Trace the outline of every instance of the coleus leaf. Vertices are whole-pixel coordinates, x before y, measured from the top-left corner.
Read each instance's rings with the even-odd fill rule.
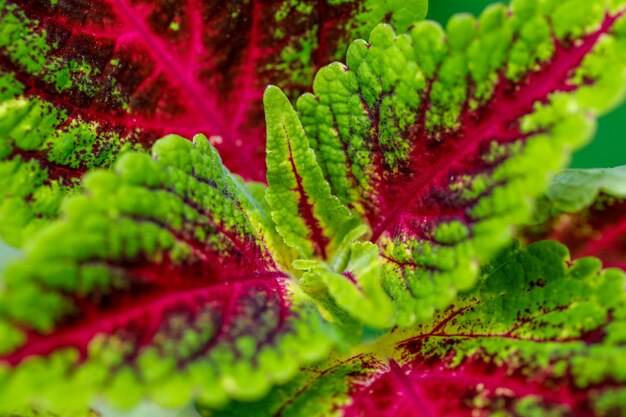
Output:
[[[272,217],[278,230],[286,244],[297,250],[299,255],[305,258],[311,258],[315,255],[323,259],[327,259],[327,247],[332,239],[341,239],[343,230],[350,221],[350,212],[337,198],[331,194],[329,185],[325,180],[297,115],[286,97],[279,88],[272,86],[266,90],[264,97],[264,106],[266,110],[267,140],[267,181],[269,186],[266,193],[266,199],[272,210]]]
[[[557,1],[515,0],[509,9],[502,5],[489,6],[478,20],[468,15],[457,15],[448,22],[446,34],[435,22],[416,22],[409,35],[396,35],[388,25],[376,26],[368,41],[356,41],[348,48],[347,65],[336,63],[321,69],[314,80],[314,93],[301,96],[296,107],[332,192],[341,202],[364,217],[372,230],[368,239],[378,244],[386,261],[385,286],[399,308],[398,324],[405,326],[429,318],[435,309],[444,308],[453,300],[457,291],[469,288],[476,278],[480,264],[486,261],[509,240],[513,226],[526,221],[532,210],[532,200],[545,190],[549,176],[567,162],[570,152],[590,139],[596,116],[614,106],[624,95],[626,6],[622,1]]]
[[[395,323],[395,308],[389,296],[382,285],[383,271],[379,258],[378,248],[371,242],[348,241],[331,262],[299,260],[293,262],[294,269],[303,271],[299,281],[300,287],[317,302],[320,307],[329,315],[328,319],[334,321],[337,326],[347,328],[343,335],[348,343],[354,343],[369,335],[366,328],[362,328],[361,324],[373,330],[390,329]],[[359,229],[355,229],[360,237]]]
[[[156,141],[151,154],[130,152],[121,157],[112,171],[96,171],[84,177],[85,194],[66,200],[62,218],[48,226],[26,250],[25,258],[9,267],[4,278],[5,289],[0,294],[0,385],[3,398],[0,411],[22,406],[48,410],[81,409],[99,393],[119,407],[131,406],[144,397],[169,407],[179,406],[198,396],[217,405],[229,398],[259,398],[276,382],[287,381],[302,365],[326,354],[333,340],[327,332],[323,334],[319,315],[288,290],[287,276],[278,269],[273,253],[280,253],[279,241],[275,239],[264,209],[223,166],[216,151],[201,134],[192,143],[175,135]]]
[[[569,248],[573,257],[595,256],[601,259],[605,266],[618,267],[626,270],[626,176],[626,166],[608,169],[565,170],[554,178],[544,197],[539,200],[536,215],[531,224],[521,229],[519,234],[522,239],[530,242],[545,239],[558,240]]]
[[[617,416],[626,413],[626,369],[623,359],[626,347],[624,330],[626,323],[626,276],[621,270],[602,270],[596,258],[584,258],[571,263],[566,248],[555,242],[546,241],[532,245],[524,249],[512,248],[504,252],[486,268],[478,287],[473,291],[460,297],[454,306],[436,316],[434,321],[410,330],[397,331],[351,356],[329,360],[326,364],[303,373],[292,383],[276,388],[260,403],[232,405],[224,411],[210,414],[220,416],[244,416],[252,410],[264,410],[254,415],[291,416],[467,416]]]
[[[378,249],[373,243],[354,242],[368,230],[331,192],[296,113],[286,97],[278,87],[270,86],[266,91],[264,97],[267,131],[267,178],[268,186],[265,196],[278,232],[286,244],[296,250],[295,271],[304,271],[299,282],[307,293],[312,296],[336,318],[353,322],[355,317],[362,323],[375,327],[388,327],[392,325],[393,307],[381,284],[382,270],[378,257]]]
[[[403,28],[426,15],[426,0],[394,1],[360,0],[344,1],[231,1],[226,4],[210,0],[185,2],[100,0],[80,4],[65,0],[54,1],[1,0],[0,7],[0,167],[2,174],[1,237],[17,246],[47,219],[57,215],[62,196],[79,184],[78,180],[89,167],[109,167],[119,155],[130,148],[147,149],[158,138],[175,132],[189,138],[197,133],[205,133],[220,150],[228,166],[247,178],[264,179],[262,96],[263,88],[270,82],[278,83],[295,95],[307,89],[316,68],[331,61],[350,39],[366,35],[377,22],[389,21]]]

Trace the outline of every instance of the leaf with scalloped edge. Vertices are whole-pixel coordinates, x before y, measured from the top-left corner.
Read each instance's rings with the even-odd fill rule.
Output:
[[[119,407],[130,407],[145,397],[170,408],[183,405],[196,397],[219,405],[229,398],[254,399],[264,395],[274,383],[285,381],[297,372],[300,365],[318,359],[327,353],[332,341],[317,312],[289,290],[289,277],[277,267],[281,251],[280,240],[274,236],[265,210],[251,197],[241,183],[224,168],[217,153],[204,136],[197,135],[193,142],[171,135],[156,142],[151,154],[129,152],[119,159],[113,170],[97,170],[84,177],[84,194],[65,200],[62,218],[50,224],[26,249],[25,258],[9,266],[3,279],[5,287],[0,294],[0,411],[25,406],[49,410],[81,409],[98,394]]]
[[[505,251],[485,269],[481,281],[475,290],[460,297],[454,306],[438,314],[433,321],[413,329],[398,330],[372,345],[363,346],[344,358],[331,359],[323,365],[310,368],[291,383],[274,389],[261,403],[236,403],[224,410],[213,412],[210,416],[346,416],[451,417],[492,416],[606,417],[623,415],[626,411],[626,317],[626,275],[618,269],[602,269],[598,259],[586,258],[570,263],[567,249],[556,242],[541,242],[522,249],[515,247]]]
[[[565,166],[572,151],[588,141],[594,130],[596,116],[610,109],[623,98],[626,85],[626,6],[623,1],[597,0],[542,1],[515,0],[510,9],[500,4],[487,8],[478,20],[469,15],[456,15],[449,22],[445,33],[435,22],[416,22],[409,35],[396,35],[388,25],[376,26],[368,41],[356,41],[348,48],[347,65],[336,63],[321,69],[314,80],[314,94],[304,94],[296,103],[301,119],[333,194],[367,220],[371,229],[370,240],[379,245],[386,262],[385,286],[399,308],[398,323],[404,326],[430,318],[435,310],[448,306],[458,292],[474,284],[480,265],[510,240],[512,226],[525,222],[531,214],[533,199],[544,192],[551,174]]]
[[[295,111],[279,87],[269,86],[264,95],[267,131],[267,179],[268,185],[265,195],[277,231],[289,247],[295,249],[297,258],[292,264],[298,277],[298,271],[302,271],[300,279],[301,287],[335,318],[354,328],[355,321],[377,328],[389,328],[393,323],[394,308],[382,286],[382,267],[379,261],[378,247],[369,242],[363,243],[357,241],[368,229],[359,223],[359,217],[354,216],[331,192]]]
[[[337,198],[331,194],[329,185],[325,180],[297,115],[286,96],[276,86],[269,86],[264,96],[267,132],[266,158],[268,187],[266,193],[266,200],[271,209],[271,214],[277,229],[288,246],[295,248],[301,257],[308,259],[316,256],[327,260],[330,240],[342,240],[346,228],[346,224],[350,225],[351,213]]]
[[[343,53],[347,40],[366,35],[377,22],[389,21],[403,28],[426,15],[427,0],[393,1],[363,0],[318,2],[310,0],[235,1],[191,0],[186,2],[109,0],[78,2],[67,0],[0,0],[0,172],[3,176],[0,237],[17,246],[48,219],[56,217],[63,196],[73,190],[86,170],[93,167],[109,167],[126,149],[148,149],[157,138],[174,133],[190,138],[197,133],[205,133],[219,149],[227,165],[237,173],[258,180],[264,179],[264,131],[261,101],[263,90],[269,82],[278,83],[294,96],[309,88],[315,69]]]
[[[594,256],[600,258],[606,266],[626,269],[626,166],[606,169],[565,170],[554,178],[544,197],[538,201],[538,208],[532,223],[519,231],[520,238],[530,242],[546,239],[554,239],[566,245],[570,250],[573,257]]]

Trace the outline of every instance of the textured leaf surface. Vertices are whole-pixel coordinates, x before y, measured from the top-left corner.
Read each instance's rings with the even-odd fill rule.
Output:
[[[381,25],[374,29],[368,41],[355,41],[348,50],[347,65],[333,64],[320,70],[314,82],[314,94],[306,94],[297,101],[302,122],[333,193],[350,208],[362,214],[372,228],[371,240],[380,246],[387,261],[385,286],[400,308],[399,324],[406,325],[429,318],[435,309],[447,307],[459,289],[469,288],[475,281],[480,263],[489,259],[510,237],[512,225],[520,224],[530,215],[533,198],[544,191],[550,175],[566,163],[571,151],[587,141],[593,132],[595,116],[610,108],[623,97],[625,82],[624,2],[600,0],[592,1],[555,1],[516,0],[509,9],[500,4],[488,8],[477,20],[467,14],[452,17],[445,32],[433,22],[417,22],[409,35],[396,36],[389,26]]]
[[[189,138],[198,133],[205,133],[220,150],[229,168],[249,178],[264,180],[264,135],[261,99],[263,90],[269,82],[279,83],[294,95],[309,88],[315,68],[332,61],[338,52],[343,54],[347,40],[363,36],[378,22],[389,21],[403,28],[426,15],[426,0],[412,0],[407,2],[364,0],[345,1],[275,0],[234,1],[194,0],[177,2],[155,1],[100,0],[80,3],[72,1],[2,0],[0,6],[0,171],[2,178],[1,235],[16,246],[46,218],[56,216],[63,194],[74,187],[87,168],[110,166],[120,153],[129,148],[148,148],[158,138],[175,132]]]
[[[112,171],[95,171],[84,178],[86,193],[66,201],[62,219],[49,225],[27,249],[24,259],[10,266],[5,275],[5,288],[0,295],[0,389],[3,397],[2,410],[23,405],[52,410],[85,406],[97,392],[119,407],[131,406],[144,397],[169,407],[181,406],[196,396],[217,405],[229,398],[259,398],[274,383],[292,377],[300,364],[317,359],[328,350],[331,340],[320,336],[321,323],[316,313],[297,301],[287,291],[287,277],[279,270],[268,250],[273,242],[263,209],[222,165],[217,153],[204,136],[196,136],[193,143],[177,136],[168,136],[153,145],[152,155],[131,152],[123,156]]]
[[[350,219],[350,213],[330,191],[329,185],[325,180],[297,115],[286,97],[279,88],[272,86],[265,91],[264,104],[266,111],[267,139],[267,181],[269,186],[265,197],[272,210],[272,217],[279,232],[287,244],[297,250],[301,257],[308,258],[316,256],[326,259],[328,246],[332,239],[341,240],[346,224]]]
[[[295,416],[468,416],[619,416],[626,412],[626,369],[624,365],[626,316],[626,276],[620,270],[601,270],[598,259],[586,258],[570,263],[566,248],[554,242],[542,242],[521,250],[516,248],[503,252],[486,270],[477,289],[461,297],[453,307],[437,315],[433,322],[413,330],[399,331],[373,346],[365,346],[361,353],[347,359],[330,361],[324,366],[302,374],[292,384],[276,389],[260,404],[238,404],[217,415],[239,416],[250,415]],[[250,410],[268,410],[252,414]]]
[[[522,239],[529,241],[548,239],[557,240],[568,246],[574,258],[589,256],[599,257],[606,266],[626,269],[626,185],[626,167],[618,167],[609,169],[567,170],[556,176],[546,194],[539,202],[536,216],[532,224],[521,229],[519,234]]]
[[[272,86],[266,90],[264,98],[267,130],[267,178],[268,186],[265,195],[277,231],[287,245],[295,250],[296,259],[292,264],[294,275],[300,278],[301,288],[312,297],[337,320],[353,328],[357,321],[378,328],[391,327],[394,309],[382,286],[382,271],[377,248],[373,243],[356,242],[367,230],[366,226],[359,224],[359,218],[353,215],[331,192],[295,111],[279,88]]]

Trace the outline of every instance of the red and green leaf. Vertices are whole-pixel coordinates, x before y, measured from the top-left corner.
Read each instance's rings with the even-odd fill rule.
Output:
[[[394,308],[382,286],[382,266],[379,261],[378,247],[371,243],[355,242],[367,232],[367,227],[359,224],[359,217],[353,215],[331,192],[329,184],[325,179],[298,116],[286,97],[279,88],[272,86],[266,90],[264,98],[267,129],[267,177],[268,187],[265,195],[277,231],[287,245],[295,250],[298,259],[293,262],[296,277],[301,273],[300,286],[335,318],[354,328],[355,321],[377,328],[390,328],[393,324]]]
[[[571,151],[590,140],[596,116],[611,108],[622,98],[626,82],[626,36],[626,4],[607,0],[551,2],[516,0],[509,9],[502,5],[490,6],[477,20],[467,14],[452,17],[445,32],[433,22],[417,22],[409,35],[397,35],[385,24],[374,29],[368,41],[356,41],[348,48],[347,65],[336,63],[319,70],[314,83],[314,94],[306,94],[297,101],[301,119],[334,196],[366,219],[371,229],[370,240],[378,244],[386,261],[385,287],[398,304],[401,326],[428,319],[436,309],[445,308],[454,298],[458,290],[467,289],[475,282],[479,266],[510,240],[513,226],[526,221],[531,214],[533,199],[544,191],[551,174],[567,163]]]
[[[279,88],[272,86],[266,90],[264,98],[267,130],[267,181],[269,186],[266,193],[266,200],[272,210],[271,214],[277,229],[287,245],[295,249],[300,257],[309,259],[315,256],[324,259],[328,259],[331,240],[341,240],[351,219],[351,213],[331,192],[329,187],[316,160],[315,154],[309,146],[308,139],[294,109]]]
[[[261,397],[274,383],[287,381],[303,364],[324,356],[333,340],[327,333],[322,337],[320,316],[291,293],[287,275],[279,270],[273,253],[280,252],[263,209],[222,165],[217,152],[204,136],[196,136],[193,143],[175,135],[156,141],[151,155],[131,152],[121,157],[112,171],[95,171],[84,178],[85,194],[65,200],[62,218],[44,229],[27,248],[24,259],[10,266],[4,277],[5,287],[0,295],[0,389],[3,394],[2,411],[24,406],[53,410],[84,407],[97,394],[103,394],[112,403],[126,408],[145,398],[170,407],[181,406],[198,397],[217,405],[232,397],[244,399]]]
[[[260,404],[234,404],[225,411],[210,415],[243,416],[252,409],[267,411],[256,415],[289,416],[455,416],[617,416],[626,413],[626,369],[623,361],[626,345],[624,330],[626,323],[626,276],[620,270],[601,270],[598,259],[586,258],[571,263],[566,248],[554,242],[541,242],[524,249],[514,248],[504,252],[486,268],[478,287],[471,293],[461,296],[454,306],[438,314],[432,322],[413,329],[394,332],[354,356],[330,361],[299,376],[293,383],[277,388]]]
[[[620,167],[610,169],[566,170],[555,177],[545,196],[539,201],[536,216],[532,224],[521,229],[519,234],[522,239],[532,242],[544,239],[554,239],[566,245],[570,250],[574,258],[592,256],[600,258],[605,266],[626,269],[626,194],[626,168]]]
[[[295,95],[309,88],[315,69],[342,53],[348,40],[367,34],[376,23],[387,20],[405,29],[426,14],[426,1],[382,2],[371,0],[335,1],[217,1],[191,0],[187,2],[106,0],[79,3],[70,1],[1,0],[0,7],[0,167],[10,186],[2,188],[3,203],[0,212],[4,220],[0,234],[16,246],[46,219],[56,216],[63,195],[75,187],[88,168],[110,166],[119,154],[130,148],[148,149],[157,138],[174,133],[189,137],[202,132],[219,148],[227,166],[245,177],[260,180],[264,178],[264,132],[261,100],[264,87],[272,81]]]
[[[25,249],[24,258],[7,269],[0,294],[0,411],[19,412],[21,407],[66,412],[79,411],[100,395],[117,406],[130,406],[145,398],[173,408],[195,400],[216,415],[285,415],[559,415],[608,416],[626,411],[626,370],[621,360],[626,344],[626,278],[621,270],[603,270],[595,257],[571,261],[565,248],[551,241],[507,250],[485,268],[477,289],[467,293],[479,278],[479,269],[510,241],[513,229],[530,219],[534,198],[544,193],[551,175],[563,167],[571,151],[591,138],[596,117],[620,101],[626,88],[626,3],[622,0],[514,0],[510,9],[500,5],[488,8],[478,20],[466,15],[453,17],[445,32],[434,23],[415,23],[407,35],[396,35],[388,25],[376,26],[368,41],[355,41],[348,50],[347,65],[334,64],[319,70],[312,93],[300,97],[296,111],[276,86],[266,90],[268,186],[243,182],[226,169],[211,141],[222,150],[230,167],[241,152],[242,175],[253,177],[258,116],[251,103],[260,101],[256,83],[282,71],[254,57],[271,47],[287,48],[289,44],[259,39],[258,22],[281,22],[297,32],[296,18],[353,8],[341,1],[313,8],[304,3],[231,3],[206,14],[212,5],[190,2],[178,7],[159,3],[98,2],[91,15],[61,0],[48,6],[2,3],[3,29],[13,43],[0,46],[2,56],[0,125],[9,131],[0,149],[7,193],[0,214],[17,213],[14,232],[37,216],[44,223],[81,179],[84,191],[64,200],[62,217],[41,230]],[[299,44],[304,55],[317,54],[329,27],[313,25],[318,44]],[[299,367],[322,358],[336,341],[345,350],[320,365],[299,372]],[[189,137],[193,128],[208,133],[190,140],[171,135],[151,143],[169,127]],[[255,400],[295,376],[295,381],[273,390],[261,403],[224,405],[228,399]],[[378,10],[403,10],[402,2],[366,2]],[[385,14],[403,30],[411,23]],[[282,84],[293,97],[300,83]],[[231,34],[229,42],[217,45],[222,33]],[[285,31],[279,39],[304,39]],[[90,167],[114,168],[82,175]]]

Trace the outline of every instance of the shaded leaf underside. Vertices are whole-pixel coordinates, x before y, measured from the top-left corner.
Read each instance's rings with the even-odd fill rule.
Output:
[[[623,331],[626,317],[625,276],[618,270],[601,270],[597,259],[586,258],[569,265],[567,249],[553,242],[546,242],[504,252],[486,270],[477,290],[461,297],[454,306],[438,315],[432,323],[410,330],[393,332],[385,342],[363,347],[364,353],[348,359],[331,361],[302,375],[292,383],[274,390],[262,403],[238,404],[211,415],[243,416],[253,408],[268,411],[262,415],[285,416],[409,416],[413,417],[462,416],[621,416],[626,409],[626,376],[623,359],[626,342]]]
[[[471,287],[480,264],[490,258],[510,238],[511,226],[522,223],[530,215],[533,198],[544,191],[549,175],[566,164],[571,151],[588,141],[593,131],[594,117],[610,108],[624,96],[624,6],[610,1],[545,3],[532,0],[514,1],[510,10],[500,4],[487,9],[478,20],[466,14],[451,18],[445,33],[433,22],[418,22],[408,35],[395,35],[389,27],[379,26],[372,33],[368,42],[356,41],[348,49],[347,66],[337,63],[321,69],[314,82],[314,95],[308,93],[298,100],[298,111],[332,191],[342,202],[365,217],[372,228],[371,240],[378,243],[387,261],[386,288],[399,305],[399,324],[406,325],[429,318],[436,308],[446,308],[458,290]]]
[[[147,149],[157,138],[174,133],[189,138],[198,133],[206,134],[219,149],[228,167],[244,177],[264,180],[264,134],[261,99],[264,86],[271,82],[278,83],[295,95],[307,89],[316,68],[333,60],[349,39],[365,35],[378,22],[387,19],[403,27],[426,14],[423,0],[413,0],[404,6],[370,1],[327,2],[270,0],[221,2],[194,0],[184,2],[108,0],[80,3],[68,1],[4,1],[0,3],[0,132],[3,138],[0,147],[1,168],[7,183],[3,188],[4,204],[0,213],[7,224],[17,224],[21,227],[3,226],[2,234],[13,244],[20,244],[27,224],[36,229],[43,219],[56,216],[62,196],[74,187],[87,168],[110,166],[120,153],[130,148]],[[402,16],[394,16],[396,9],[402,11]]]
[[[540,201],[535,223],[523,228],[519,231],[520,238],[530,242],[546,239],[558,240],[569,248],[573,258],[588,256],[598,257],[606,267],[616,267],[626,270],[626,191],[624,187],[626,170],[622,167],[608,169],[580,170],[567,170],[555,177],[545,197]]]

